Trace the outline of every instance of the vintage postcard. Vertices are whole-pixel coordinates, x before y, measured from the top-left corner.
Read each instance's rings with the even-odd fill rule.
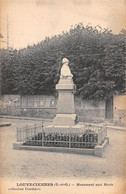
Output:
[[[0,194],[52,194],[63,194],[67,193],[74,194],[126,194],[126,88],[126,71],[125,67],[126,61],[126,11],[126,0],[63,0],[0,0],[0,157]]]

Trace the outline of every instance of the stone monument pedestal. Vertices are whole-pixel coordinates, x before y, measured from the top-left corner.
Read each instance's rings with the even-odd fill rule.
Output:
[[[53,125],[56,126],[71,126],[75,125],[76,118],[76,114],[56,114],[56,116],[53,120]]]
[[[55,126],[59,125],[64,126],[71,126],[75,124],[76,118],[74,103],[74,96],[75,86],[73,82],[72,78],[60,78],[59,82],[56,86],[56,88],[58,92],[57,110],[57,112],[56,116],[53,120],[53,125]]]
[[[68,65],[68,61],[69,62],[65,57],[62,61],[63,65],[61,69],[60,79],[57,85],[56,86],[56,90],[58,91],[58,95],[57,108],[56,116],[53,120],[53,125],[51,126],[46,126],[46,130],[50,130],[51,133],[52,131],[59,132],[67,132],[71,130],[72,129],[77,132],[80,128],[82,132],[83,131],[82,126],[76,124],[77,117],[75,113],[74,100],[75,85],[73,82],[73,78],[72,80],[73,75],[72,75]]]
[[[35,131],[34,135],[30,129],[29,138],[27,135],[29,134],[26,134],[25,141],[24,143],[24,138],[22,144],[17,143],[13,145],[14,150],[15,149],[33,149],[48,151],[61,151],[65,152],[67,151],[71,153],[75,152],[78,153],[93,154],[98,156],[102,156],[103,151],[106,145],[108,144],[109,140],[107,137],[107,127],[105,126],[101,126],[97,125],[97,127],[94,131],[95,125],[93,124],[88,126],[88,129],[85,123],[85,125],[76,124],[76,119],[77,117],[75,113],[74,100],[74,96],[75,86],[72,79],[73,75],[72,75],[68,65],[68,61],[65,57],[62,61],[63,65],[61,69],[61,73],[59,82],[56,86],[56,90],[58,91],[57,112],[52,124],[48,126],[42,127],[42,130],[39,132],[38,130],[38,136],[36,133],[36,125],[35,127]],[[19,137],[18,141],[22,141],[22,137],[21,132],[22,131],[24,137],[24,131],[20,130]],[[39,129],[41,129],[39,125]],[[31,147],[28,145],[32,145]]]
[[[81,134],[85,133],[86,128],[85,125],[76,124],[76,125],[71,126],[65,125],[67,126],[62,126],[61,124],[58,126],[59,125],[55,126],[53,125],[45,126],[45,131],[48,133],[52,132],[50,133],[55,133],[70,134],[75,134],[78,133],[76,134]]]

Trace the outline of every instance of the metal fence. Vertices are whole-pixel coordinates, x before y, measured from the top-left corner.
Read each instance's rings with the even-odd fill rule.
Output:
[[[46,131],[45,125],[42,122],[42,125],[27,126],[22,128],[17,128],[17,142],[22,142],[23,144],[24,145],[29,146],[27,145],[34,146],[39,146],[56,147],[60,147],[79,148],[93,148],[97,145],[102,143],[107,134],[107,129],[106,125],[97,125],[85,124],[85,128],[83,133],[66,133]]]
[[[92,131],[94,131],[97,135],[97,144],[101,144],[104,140],[107,135],[107,127],[106,123],[102,124],[85,124],[87,130]]]

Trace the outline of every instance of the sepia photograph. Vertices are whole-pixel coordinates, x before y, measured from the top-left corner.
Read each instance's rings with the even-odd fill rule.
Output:
[[[120,0],[44,0],[0,0],[0,194],[111,194],[126,194],[126,0]]]

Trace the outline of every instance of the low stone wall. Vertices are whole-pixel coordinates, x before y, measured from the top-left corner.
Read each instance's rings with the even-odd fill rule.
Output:
[[[43,109],[45,108],[41,109],[43,108],[38,109],[30,108],[24,108],[26,109],[22,108],[24,109],[21,108],[20,110],[21,116],[33,117],[44,118],[49,119],[53,119],[55,117],[56,113],[56,108],[48,109],[50,108]]]
[[[82,121],[80,122],[85,121],[95,121],[93,120],[97,121],[101,121],[105,120],[105,109],[86,109],[82,110],[76,109],[76,113],[78,116],[79,121]]]
[[[0,109],[0,113],[1,115],[18,116],[35,117],[42,118],[53,119],[55,117],[56,113],[56,108],[35,108],[28,108],[12,107],[7,107],[3,109]],[[105,110],[103,109],[89,109],[91,110],[86,109],[82,110],[76,109],[76,113],[80,122],[87,121],[103,121],[105,118]]]
[[[37,109],[33,108],[28,108],[12,107],[7,107],[3,109],[0,109],[0,113],[1,115],[5,115],[14,116],[33,117],[41,118],[52,119],[55,117],[56,113],[56,108],[49,109],[47,108],[48,109],[42,108],[39,109],[35,108]]]
[[[21,116],[21,112],[20,107],[14,107],[6,106],[8,107],[4,107],[0,108],[0,113],[1,115],[14,116]]]
[[[10,95],[3,95],[3,96],[0,102],[1,102],[0,107],[0,114],[2,115],[15,116],[20,116],[35,117],[51,119],[55,117],[56,113],[56,109],[57,99],[52,96],[39,95],[38,97],[37,95],[31,96],[30,96]],[[83,100],[80,98],[79,97],[75,97],[75,111],[78,116],[79,121],[103,121],[105,118],[105,102],[103,101],[89,101]]]

